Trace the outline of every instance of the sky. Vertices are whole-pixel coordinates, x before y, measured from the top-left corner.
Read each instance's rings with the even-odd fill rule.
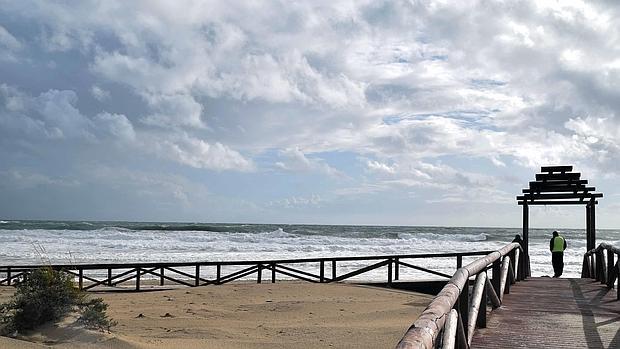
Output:
[[[617,184],[620,168],[620,4],[612,1],[212,1],[0,1],[0,219],[112,220],[521,227],[521,208],[515,198],[545,165],[572,165],[604,195],[597,209],[598,228],[620,228],[620,189]],[[530,210],[532,227],[584,227],[584,207],[535,207]]]

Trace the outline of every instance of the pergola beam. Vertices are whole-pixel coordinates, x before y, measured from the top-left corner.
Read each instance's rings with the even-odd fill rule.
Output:
[[[517,196],[517,200],[535,200],[539,199],[543,200],[556,199],[585,199],[598,198],[603,197],[603,193],[580,193],[576,194],[572,193],[562,193],[558,194],[554,193],[550,194],[544,193],[546,194],[538,194],[530,194],[519,196]]]
[[[576,187],[566,186],[550,186],[548,187],[542,187],[534,189],[527,188],[522,190],[523,193],[531,193],[536,192],[534,193],[555,192],[575,192],[579,193],[581,190],[583,193],[587,192],[596,191],[595,187],[590,187],[580,186]]]
[[[565,180],[543,181],[533,181],[529,182],[529,188],[542,187],[564,186],[569,185],[578,186],[588,184],[588,180],[580,179],[578,180]]]
[[[526,204],[531,206],[532,205],[585,205],[591,203],[590,201],[576,201],[552,200],[549,200],[545,201],[526,201]],[[519,201],[518,203],[519,205],[523,205],[524,201]],[[594,201],[594,204],[598,204],[598,201]]]
[[[536,180],[548,181],[563,180],[579,180],[581,175],[580,173],[546,173],[542,174],[536,174]]]
[[[545,166],[541,167],[541,172],[568,172],[572,171],[573,167],[574,166],[568,165],[570,166]]]

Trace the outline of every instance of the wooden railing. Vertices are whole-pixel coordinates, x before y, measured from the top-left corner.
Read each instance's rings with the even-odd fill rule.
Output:
[[[511,243],[502,248],[472,262],[464,267],[458,269],[447,284],[431,302],[419,317],[408,330],[398,344],[396,349],[469,348],[476,328],[486,328],[486,308],[488,300],[494,309],[501,306],[503,299],[503,295],[509,293],[511,285],[525,277],[524,258],[521,247],[518,243]],[[475,277],[471,298],[469,294],[470,278]],[[492,272],[492,280],[488,279],[487,272],[490,268]]]
[[[606,243],[601,243],[598,247],[587,252],[584,255],[582,271],[582,278],[592,278],[606,284],[609,289],[613,288],[616,280],[620,276],[620,272],[618,266],[618,260],[620,260],[620,248],[611,245]],[[617,300],[620,300],[620,284],[617,288]],[[615,255],[619,255],[616,259]]]
[[[388,284],[400,279],[400,268],[408,268],[450,279],[450,275],[413,264],[411,260],[450,257],[456,258],[456,268],[462,268],[463,257],[485,255],[488,251],[446,253],[345,257],[288,259],[249,261],[190,262],[186,263],[145,263],[41,265],[13,266],[0,266],[0,285],[11,285],[19,282],[28,271],[36,268],[47,267],[57,270],[61,270],[76,276],[79,289],[88,290],[100,286],[114,286],[133,281],[137,290],[141,289],[141,279],[146,275],[159,279],[159,285],[163,286],[166,280],[174,283],[191,287],[209,285],[219,285],[251,276],[255,274],[257,283],[261,283],[264,271],[271,272],[270,278],[272,283],[276,282],[278,274],[294,279],[317,283],[338,282],[381,268],[386,267],[386,280]],[[339,274],[337,268],[347,261],[364,261],[372,264]],[[204,276],[206,268],[213,268],[210,279]],[[223,267],[236,270],[223,271]],[[108,275],[103,278],[96,276],[101,274]],[[317,269],[308,269],[308,264]]]

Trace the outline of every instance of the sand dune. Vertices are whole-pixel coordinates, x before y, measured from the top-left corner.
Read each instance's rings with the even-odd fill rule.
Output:
[[[347,284],[317,284],[286,282],[275,284],[236,284],[195,288],[184,288],[137,293],[129,292],[106,292],[93,295],[102,298],[109,304],[108,312],[119,324],[108,334],[89,331],[73,326],[70,318],[59,324],[46,326],[24,337],[20,341],[4,338],[0,342],[0,347],[9,349],[50,347],[57,348],[238,348],[391,348],[429,302],[430,296],[393,290]],[[0,288],[0,299],[5,297],[11,292],[11,288]]]

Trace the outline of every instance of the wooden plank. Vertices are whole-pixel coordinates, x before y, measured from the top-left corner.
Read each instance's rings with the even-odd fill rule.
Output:
[[[527,205],[580,205],[584,205],[588,203],[586,202],[580,201],[576,201],[558,200],[556,201],[552,200],[549,200],[545,201],[532,201],[534,202],[527,201]],[[523,205],[525,201],[520,201],[519,200],[518,205]],[[595,201],[595,204],[598,204],[598,201]]]
[[[541,174],[536,174],[535,178],[536,178],[537,181],[552,181],[567,180],[565,181],[579,180],[581,175],[581,173],[543,173]]]
[[[487,328],[476,329],[472,343],[472,348],[502,349],[507,348],[616,348],[620,340],[620,322],[617,317],[620,312],[620,302],[616,301],[615,291],[590,279],[542,278],[530,278],[518,283],[512,290],[510,294],[505,296],[503,306],[493,311],[487,320],[488,324]]]
[[[529,181],[529,189],[533,189],[541,187],[566,186],[582,186],[588,184],[588,180],[582,179],[576,180],[565,180],[543,181]]]
[[[542,186],[534,189],[529,188],[523,189],[522,188],[522,192],[525,193],[542,192],[540,193],[549,192],[592,192],[596,191],[596,187],[576,186]]]
[[[573,170],[573,166],[571,165],[563,165],[561,166],[542,166],[541,168],[541,172],[548,172],[546,173],[555,172],[569,172]]]
[[[39,268],[51,267],[56,270],[65,269],[70,269],[74,270],[81,268],[85,270],[122,269],[149,268],[192,267],[198,264],[202,266],[216,266],[220,265],[233,266],[247,266],[259,264],[280,263],[292,264],[301,263],[299,264],[317,262],[321,260],[337,262],[340,261],[360,261],[383,260],[389,258],[412,259],[453,257],[462,256],[483,256],[488,254],[493,251],[485,251],[459,252],[437,253],[409,254],[381,255],[365,256],[333,257],[302,258],[296,259],[251,260],[231,261],[195,262],[177,262],[155,263],[110,263],[88,264],[56,264],[50,265],[46,264],[36,265],[8,265],[0,266],[0,272],[4,271],[8,268],[12,268],[13,271],[18,270],[29,270]]]
[[[406,267],[425,272],[439,276],[449,278],[453,277],[444,273],[439,272],[429,269],[421,267],[404,262],[403,263],[402,261],[398,263]]]
[[[539,194],[535,193],[531,194],[516,196],[517,200],[543,200],[566,199],[582,199],[599,198],[603,197],[603,193],[576,193],[578,194],[572,193],[543,193]]]

